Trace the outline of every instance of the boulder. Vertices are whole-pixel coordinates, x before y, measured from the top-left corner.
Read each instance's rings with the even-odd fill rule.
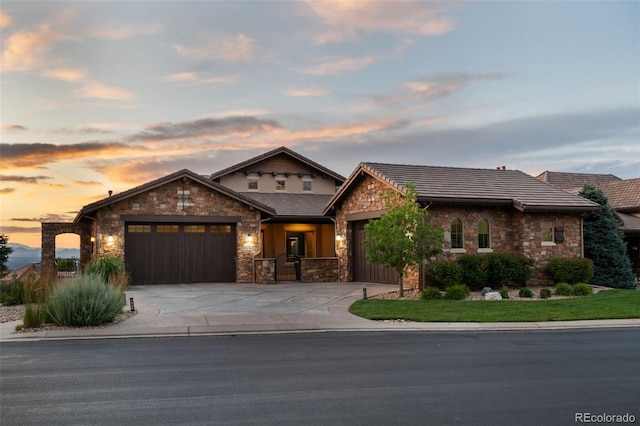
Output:
[[[502,300],[502,297],[500,293],[498,292],[492,291],[485,294],[485,300]]]
[[[490,287],[484,287],[481,292],[484,296],[485,295],[490,292],[491,292],[495,291]]]

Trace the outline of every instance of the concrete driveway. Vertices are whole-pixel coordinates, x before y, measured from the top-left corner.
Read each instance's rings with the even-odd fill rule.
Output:
[[[354,301],[362,298],[362,289],[366,288],[369,296],[395,290],[398,286],[369,283],[299,283],[295,282],[269,285],[228,283],[132,286],[126,293],[127,303],[133,297],[137,315],[115,326],[119,328],[143,328],[154,329],[172,327],[196,327],[203,333],[205,328],[214,328],[218,331],[229,330],[285,330],[290,329],[303,330],[327,328],[348,328],[365,325],[372,322],[350,314],[347,309]]]

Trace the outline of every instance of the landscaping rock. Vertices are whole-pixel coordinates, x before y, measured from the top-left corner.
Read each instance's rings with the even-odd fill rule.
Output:
[[[481,295],[486,295],[487,293],[494,292],[494,290],[490,287],[484,287],[481,292],[483,294]]]
[[[502,297],[500,293],[498,292],[492,291],[485,294],[485,300],[502,300]]]

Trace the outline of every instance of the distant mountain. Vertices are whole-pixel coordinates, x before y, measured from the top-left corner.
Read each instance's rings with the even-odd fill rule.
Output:
[[[38,263],[41,261],[41,248],[36,248],[17,243],[10,243],[6,246],[13,248],[13,252],[9,256],[7,264],[9,270],[13,271],[29,264]],[[79,258],[80,254],[78,249],[65,248],[56,249],[56,258]]]

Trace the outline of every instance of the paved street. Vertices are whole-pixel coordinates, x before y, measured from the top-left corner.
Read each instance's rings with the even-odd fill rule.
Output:
[[[1,425],[220,424],[305,424],[348,425],[478,424],[559,425],[574,424],[575,412],[640,415],[637,402],[640,391],[640,332],[639,328],[574,331],[347,333],[277,334],[134,339],[15,342],[2,345],[0,369],[1,381]]]

